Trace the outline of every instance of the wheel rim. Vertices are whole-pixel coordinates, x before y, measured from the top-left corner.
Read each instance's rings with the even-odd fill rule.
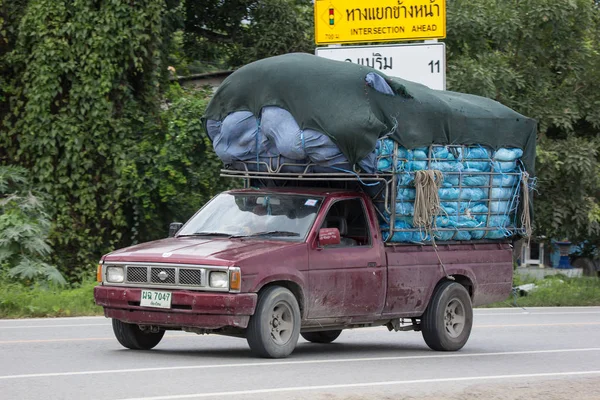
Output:
[[[448,304],[446,308],[444,317],[445,327],[446,331],[450,337],[457,338],[463,331],[466,323],[465,308],[463,304],[460,300],[455,298],[451,300]]]
[[[277,303],[272,309],[269,325],[271,332],[271,336],[274,342],[279,345],[284,345],[289,341],[292,336],[294,324],[294,319],[291,306],[286,302],[281,301]]]

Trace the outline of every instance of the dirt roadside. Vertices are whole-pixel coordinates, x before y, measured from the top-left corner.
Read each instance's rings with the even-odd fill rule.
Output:
[[[339,393],[321,394],[314,396],[307,396],[307,392],[301,397],[292,397],[293,399],[308,398],[322,400],[446,400],[600,400],[600,377],[591,377],[589,378],[534,381],[522,382],[508,381],[500,383],[489,383],[464,386],[457,388],[453,385],[449,386],[447,390],[434,392],[434,394],[419,394],[420,390],[418,388],[410,394],[406,394],[406,388],[400,392],[394,393],[395,389],[375,390],[360,394],[350,394],[344,395]]]

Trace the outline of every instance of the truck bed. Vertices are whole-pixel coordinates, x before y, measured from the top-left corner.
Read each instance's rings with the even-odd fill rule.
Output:
[[[468,287],[474,307],[504,300],[508,297],[512,288],[513,264],[512,245],[506,241],[498,242],[445,243],[437,244],[437,248],[431,245],[388,243],[385,247],[388,269],[388,299],[408,299],[404,305],[393,301],[387,301],[384,311],[388,314],[395,314],[410,310],[423,311],[437,283],[446,275],[451,275],[458,281]]]

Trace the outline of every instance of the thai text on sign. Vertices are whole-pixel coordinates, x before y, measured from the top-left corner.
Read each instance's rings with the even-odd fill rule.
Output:
[[[317,44],[372,42],[407,40],[438,39],[446,37],[446,9],[445,0],[371,0],[367,3],[363,0],[315,0],[315,40]]]

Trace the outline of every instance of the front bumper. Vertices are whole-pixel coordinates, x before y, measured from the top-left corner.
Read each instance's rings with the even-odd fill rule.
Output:
[[[140,306],[141,289],[106,286],[99,285],[94,288],[94,297],[96,304],[104,307],[104,312],[106,317],[120,320],[127,323],[150,325],[178,328],[185,327],[192,327],[204,329],[217,329],[227,327],[246,328],[250,317],[254,312],[257,300],[257,293],[249,293],[234,294],[226,293],[212,293],[177,290],[172,291],[172,309],[159,309]]]

